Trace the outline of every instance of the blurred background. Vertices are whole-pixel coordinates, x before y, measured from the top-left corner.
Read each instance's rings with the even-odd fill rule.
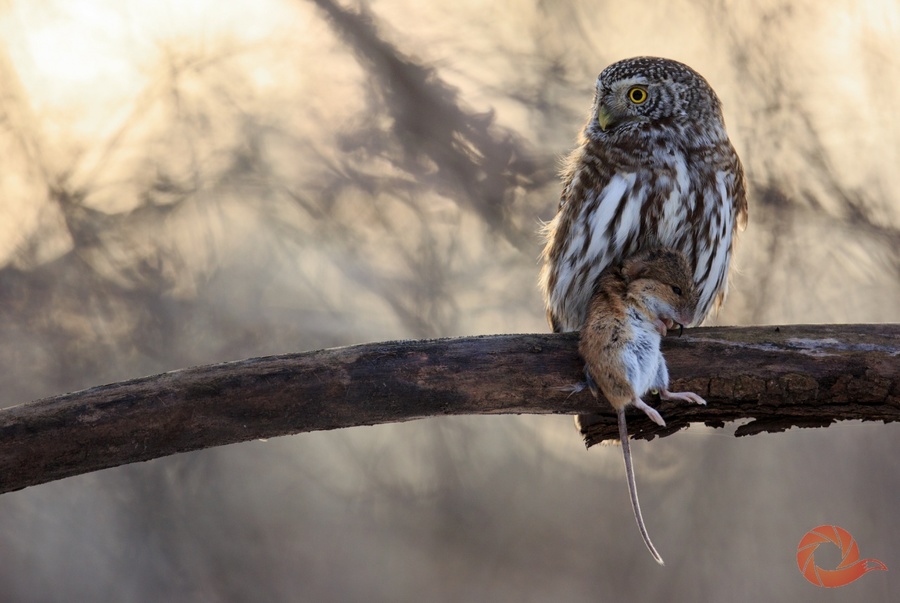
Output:
[[[750,178],[751,220],[738,249],[732,291],[717,324],[899,322],[900,314],[900,120],[900,4],[885,0],[783,1],[481,1],[179,0],[4,0],[0,10],[0,406],[193,365],[388,339],[547,331],[538,289],[539,224],[553,216],[560,188],[556,172],[586,118],[597,73],[610,62],[645,53],[684,61],[706,76],[723,100],[727,125]],[[204,450],[63,480],[0,496],[0,598],[4,601],[311,601],[896,600],[900,592],[900,425],[854,423],[735,439],[733,429],[694,429],[633,447],[644,515],[667,567],[654,565],[633,523],[619,448],[584,449],[568,416],[444,418],[302,435]],[[816,588],[802,579],[794,558],[802,534],[821,524],[837,524],[856,536],[862,557],[877,557],[889,567],[836,591]],[[836,567],[838,549],[821,547],[819,566]]]

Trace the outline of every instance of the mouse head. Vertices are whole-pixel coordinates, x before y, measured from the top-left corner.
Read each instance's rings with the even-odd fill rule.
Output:
[[[693,322],[698,302],[698,296],[693,280],[692,270],[685,256],[681,252],[668,248],[655,248],[640,252],[623,262],[622,272],[628,284],[628,294],[634,297],[652,314],[652,318],[661,320],[665,323],[676,322],[680,324],[689,324]]]

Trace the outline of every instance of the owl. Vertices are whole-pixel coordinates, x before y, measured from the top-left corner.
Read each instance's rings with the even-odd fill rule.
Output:
[[[719,99],[703,77],[683,63],[661,58],[639,57],[616,62],[603,70],[598,79],[591,113],[581,135],[578,147],[569,155],[563,170],[563,189],[556,216],[546,225],[540,284],[550,324],[554,332],[579,330],[584,322],[595,285],[603,270],[646,248],[669,247],[686,254],[699,298],[694,324],[698,324],[724,300],[728,286],[728,274],[737,231],[745,228],[748,211],[743,167],[726,133]]]

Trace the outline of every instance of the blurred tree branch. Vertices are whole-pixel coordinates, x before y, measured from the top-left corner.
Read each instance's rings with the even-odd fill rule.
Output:
[[[561,389],[582,378],[576,334],[521,334],[378,343],[260,358],[185,369],[35,401],[0,411],[0,493],[92,471],[218,445],[310,431],[394,422],[441,415],[519,413],[601,413],[585,438],[588,445],[618,437],[614,411],[585,392],[571,396]],[[638,412],[630,419],[633,436],[643,438],[669,435],[693,422],[722,427],[727,421],[754,419],[738,428],[736,435],[783,431],[793,426],[814,427],[850,419],[900,421],[900,325],[876,325],[832,325],[693,329],[681,338],[668,337],[664,343],[675,390],[691,389],[707,398],[709,407],[657,403],[669,426],[660,429]]]
[[[521,190],[533,189],[554,178],[553,173],[532,157],[533,153],[520,135],[497,124],[493,111],[479,113],[467,108],[459,91],[442,79],[437,69],[407,56],[382,35],[375,15],[363,4],[357,9],[347,8],[332,0],[311,0],[327,18],[334,30],[348,46],[369,78],[371,90],[382,101],[366,112],[366,124],[372,121],[369,115],[386,113],[390,118],[390,138],[399,144],[400,153],[392,153],[394,163],[418,180],[430,181],[443,193],[463,207],[475,211],[492,230],[497,231],[518,248],[530,250],[534,227],[532,222],[516,223],[511,207]],[[359,132],[355,132],[355,142],[345,141],[350,147],[364,146]]]

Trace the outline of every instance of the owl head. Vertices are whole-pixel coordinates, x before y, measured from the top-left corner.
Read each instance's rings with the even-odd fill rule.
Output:
[[[646,131],[655,127],[688,127],[692,124],[702,124],[704,129],[721,129],[721,136],[725,136],[724,127],[719,99],[705,79],[688,66],[672,60],[652,57],[637,57],[616,62],[602,71],[597,82],[592,116],[587,125],[588,133],[612,133],[638,130]]]

